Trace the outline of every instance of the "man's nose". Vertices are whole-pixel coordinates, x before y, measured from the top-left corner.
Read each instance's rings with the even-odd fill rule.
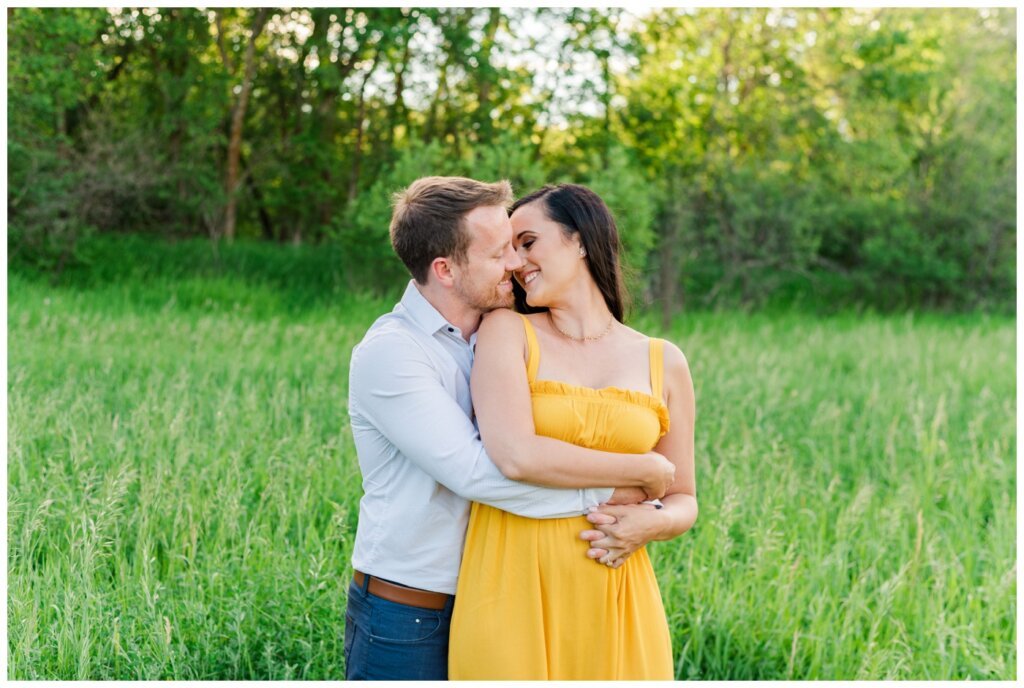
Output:
[[[520,255],[519,252],[510,248],[509,253],[510,254],[507,258],[506,263],[506,272],[513,272],[522,268],[525,264],[525,262]]]

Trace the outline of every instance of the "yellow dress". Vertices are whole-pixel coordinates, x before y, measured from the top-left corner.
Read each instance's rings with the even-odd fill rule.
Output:
[[[578,535],[591,526],[584,516],[541,520],[522,517],[475,502],[472,507],[458,585],[450,634],[449,671],[450,679],[569,680],[674,679],[669,629],[658,585],[646,548],[637,551],[617,570],[585,557],[589,544]],[[536,433],[591,448],[626,453],[641,453],[651,450],[668,429],[669,413],[662,399],[663,361],[662,340],[651,339],[650,356],[652,394],[612,387],[595,389],[536,378],[540,353],[531,323],[524,317],[529,352],[528,373]]]

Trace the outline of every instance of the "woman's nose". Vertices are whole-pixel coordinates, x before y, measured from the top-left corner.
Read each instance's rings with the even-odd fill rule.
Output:
[[[519,250],[512,250],[506,265],[506,271],[512,272],[521,269],[525,264],[525,260]]]

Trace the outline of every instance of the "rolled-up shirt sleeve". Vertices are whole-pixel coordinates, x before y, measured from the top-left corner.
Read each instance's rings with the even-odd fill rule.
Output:
[[[550,488],[514,481],[505,477],[490,459],[471,420],[443,385],[441,374],[431,362],[428,354],[419,344],[399,331],[380,334],[362,343],[352,355],[349,384],[350,413],[370,423],[403,455],[439,483],[465,499],[480,502],[521,516],[533,518],[556,518],[580,515],[585,509],[611,498],[612,488],[595,488],[579,490]]]

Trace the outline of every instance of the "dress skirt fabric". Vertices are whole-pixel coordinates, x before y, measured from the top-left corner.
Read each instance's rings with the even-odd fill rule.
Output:
[[[646,548],[636,552],[619,569],[611,569],[585,557],[589,544],[578,536],[592,525],[583,517],[538,520],[518,516],[475,502],[472,508],[458,584],[450,639],[449,672],[450,679],[503,680],[672,680],[673,668],[669,629],[658,585]],[[616,388],[593,389],[535,378],[540,356],[531,323],[524,317],[529,350],[528,373],[537,433],[595,449],[640,454],[653,448],[668,429],[668,412],[662,400],[662,341],[651,340],[651,394]]]

